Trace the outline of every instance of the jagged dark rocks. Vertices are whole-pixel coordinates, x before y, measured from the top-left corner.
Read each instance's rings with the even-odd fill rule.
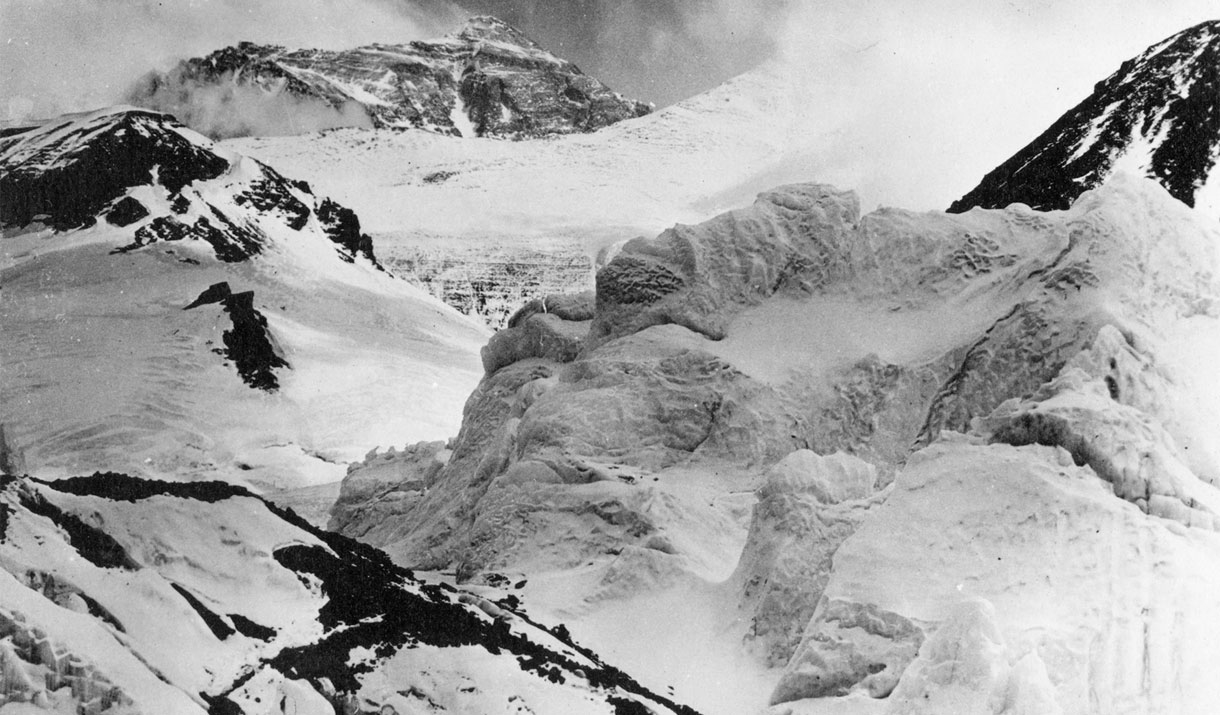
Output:
[[[106,214],[106,220],[113,225],[121,227],[129,225],[149,215],[148,209],[136,199],[130,196],[125,196],[116,202]]]
[[[337,122],[363,122],[378,128],[418,128],[447,134],[518,138],[593,131],[609,124],[648,113],[651,106],[621,97],[568,62],[554,56],[512,27],[492,17],[475,17],[456,34],[439,40],[395,45],[378,44],[346,51],[294,50],[245,42],[181,64],[167,74],[150,74],[132,91],[131,102],[178,114],[187,124],[219,137],[259,133],[257,121],[243,122],[235,93],[252,89],[333,110]],[[231,103],[232,116],[223,123],[213,122],[210,107],[217,99]]]
[[[1101,185],[1119,166],[1157,180],[1174,197],[1191,207],[1212,176],[1220,148],[1220,21],[1209,20],[1159,42],[1135,58],[1125,61],[1116,72],[1096,85],[1093,94],[1069,111],[1027,146],[984,177],[980,184],[950,206],[949,212],[962,212],[974,207],[999,208],[1019,202],[1040,210],[1067,209],[1080,194]]]
[[[279,383],[274,370],[283,367],[290,367],[276,346],[267,325],[266,317],[253,306],[254,291],[233,293],[226,282],[211,285],[183,310],[189,310],[205,304],[221,303],[232,322],[232,328],[223,332],[223,341],[226,347],[223,354],[233,362],[242,378],[251,387],[271,392],[278,389]]]
[[[328,703],[337,712],[353,712],[377,695],[361,678],[382,669],[393,678],[396,660],[406,654],[413,673],[433,667],[429,654],[438,654],[434,671],[451,678],[424,682],[405,696],[428,699],[428,689],[451,702],[467,677],[451,673],[445,650],[465,645],[466,656],[509,664],[507,675],[524,689],[519,693],[499,680],[478,685],[504,702],[541,688],[574,688],[579,698],[599,700],[620,711],[695,715],[695,711],[651,691],[573,641],[565,627],[543,628],[507,600],[495,602],[445,585],[423,582],[375,549],[319,528],[239,487],[216,482],[188,484],[142,480],[108,472],[56,482],[9,479],[0,484],[0,506],[22,526],[19,533],[0,540],[0,563],[11,572],[10,589],[0,616],[0,661],[5,675],[0,695],[46,706],[67,701],[67,693],[51,693],[68,683],[83,712],[98,712],[117,702],[131,712],[199,712],[180,693],[191,679],[206,675],[208,712],[252,712],[255,705],[297,696]],[[227,663],[189,660],[183,665],[174,653],[149,640],[163,636],[165,626],[129,621],[125,629],[113,613],[140,614],[142,620],[175,619],[180,648],[215,648],[215,641],[225,642],[224,658],[239,652],[246,665],[230,670]],[[273,574],[266,593],[240,595],[230,587],[243,563],[256,574]],[[177,567],[198,538],[246,555],[245,563],[193,552],[188,570]],[[65,543],[97,564],[47,563],[43,545]],[[148,533],[147,512],[167,510],[179,515],[181,532]],[[258,600],[265,597],[309,604],[307,621],[266,609]],[[48,613],[72,616],[75,631],[89,630],[89,637],[65,639],[45,621]],[[265,551],[255,541],[270,533],[286,535],[287,542]],[[124,589],[131,574],[113,567],[140,570],[141,589]],[[23,568],[32,557],[56,574]],[[96,591],[91,595],[73,584],[72,576]],[[62,610],[77,599],[86,603],[71,613]],[[96,523],[85,537],[75,524]],[[13,680],[10,673],[38,676]],[[107,552],[96,547],[104,541],[112,546]],[[261,612],[268,624],[251,616]]]
[[[132,226],[132,241],[115,249],[115,253],[124,253],[157,243],[195,239],[208,243],[222,262],[242,262],[262,253],[281,225],[299,234],[317,233],[333,243],[338,257],[350,263],[360,256],[378,267],[370,237],[363,233],[355,213],[331,200],[314,196],[306,183],[287,179],[270,167],[255,160],[229,155],[204,137],[183,127],[174,117],[142,110],[119,108],[63,118],[0,138],[0,227],[16,230],[44,226],[63,231],[91,226],[103,215],[109,224],[121,228]],[[145,187],[164,193],[171,211],[150,217],[150,207],[129,192]],[[202,185],[225,174],[244,174],[249,178],[206,191]]]
[[[22,227],[36,221],[61,231],[93,225],[99,211],[133,187],[151,183],[154,179],[173,194],[194,180],[215,178],[228,169],[230,162],[177,130],[182,126],[171,117],[149,111],[129,110],[91,117],[59,119],[50,127],[35,128],[0,139],[0,227]]]

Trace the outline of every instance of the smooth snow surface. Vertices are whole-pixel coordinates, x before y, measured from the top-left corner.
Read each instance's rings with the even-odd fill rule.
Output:
[[[759,191],[782,182],[812,178],[814,164],[802,161],[808,140],[803,131],[787,122],[799,103],[790,77],[777,65],[766,65],[704,94],[641,118],[620,122],[592,134],[563,136],[543,141],[517,142],[447,137],[416,131],[390,133],[343,129],[307,136],[232,139],[222,144],[267,162],[288,174],[305,178],[318,190],[353,208],[384,250],[395,251],[381,234],[399,234],[404,242],[419,236],[486,237],[489,243],[506,240],[559,238],[597,250],[616,241],[654,234],[676,222],[696,222],[748,201]],[[425,180],[439,171],[453,174],[444,180]]]
[[[0,419],[10,443],[24,453],[26,467],[35,475],[56,476],[111,470],[170,479],[222,478],[268,487],[302,486],[339,480],[346,464],[373,448],[415,439],[440,439],[457,432],[461,402],[478,375],[477,349],[487,333],[414,287],[360,265],[341,263],[325,245],[317,255],[288,251],[257,266],[217,263],[208,250],[187,242],[160,244],[122,255],[109,255],[110,249],[129,240],[118,229],[100,227],[68,235],[34,234],[5,240],[0,308],[5,326],[0,342]],[[254,289],[256,305],[292,369],[281,370],[281,391],[271,394],[252,389],[214,352],[231,322],[217,304],[183,311],[209,284],[228,281],[235,291]]]

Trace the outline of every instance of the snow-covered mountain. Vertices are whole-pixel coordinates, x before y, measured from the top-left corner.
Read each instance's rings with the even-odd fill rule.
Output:
[[[1220,21],[1209,21],[1177,33],[1122,64],[1118,70],[1095,86],[1094,93],[1065,114],[1032,142],[983,178],[980,184],[950,206],[950,211],[965,211],[972,207],[1001,208],[1017,201],[1042,210],[1065,209],[1082,193],[1100,185],[1118,170],[1153,178],[1187,206],[1200,207],[1214,216],[1220,216],[1220,179],[1213,178],[1220,153]]]
[[[622,120],[648,114],[650,105],[624,98],[568,62],[555,56],[514,28],[494,17],[472,17],[458,33],[442,39],[395,45],[377,44],[344,51],[296,49],[246,43],[219,50],[205,57],[185,60],[168,73],[152,73],[131,91],[130,102],[177,115],[185,124],[216,137],[305,132],[321,128],[317,121],[329,121],[329,126],[367,126],[375,128],[411,128],[466,137],[531,138],[596,130]],[[265,127],[278,102],[286,121],[272,131]],[[295,128],[291,115],[301,113]]]
[[[486,333],[420,290],[383,272],[354,212],[259,162],[222,148],[167,116],[133,108],[117,108],[7,129],[0,141],[0,224],[4,228],[0,347],[0,417],[9,453],[22,455],[26,471],[44,476],[106,469],[169,479],[221,478],[265,488],[331,481],[342,475],[344,463],[412,431],[441,438],[457,428],[460,401],[477,379],[476,350]]]
[[[622,713],[693,714],[692,710],[650,691],[575,643],[563,627],[546,628],[532,621],[515,599],[493,600],[444,584],[420,580],[376,550],[317,528],[241,488],[221,482],[178,483],[145,481],[113,473],[48,482],[5,477],[0,491],[0,710],[19,713],[221,713],[321,715],[338,712],[417,713]]]
[[[599,251],[642,235],[653,235],[676,222],[695,223],[750,200],[759,191],[779,183],[809,178],[829,138],[810,134],[798,123],[802,93],[785,66],[772,62],[704,94],[640,118],[620,122],[595,133],[560,136],[544,142],[506,142],[412,131],[396,132],[343,129],[299,136],[248,137],[221,142],[225,147],[262,160],[300,178],[355,210],[378,247],[379,257],[395,270],[418,268],[415,278],[462,311],[472,309],[498,328],[506,314],[524,302],[554,292],[591,290]],[[468,285],[479,291],[472,300]],[[462,270],[450,270],[460,260]]]
[[[750,712],[774,701],[778,712],[1024,712],[1211,712],[1216,681],[1197,675],[1214,663],[1220,601],[1213,565],[1220,556],[1220,447],[1210,430],[1220,416],[1220,384],[1210,360],[1220,346],[1216,228],[1149,181],[1120,174],[1064,211],[1039,213],[1024,207],[950,215],[885,209],[860,217],[854,195],[818,185],[792,185],[761,194],[754,206],[629,243],[598,275],[596,296],[554,296],[528,304],[483,348],[484,379],[469,400],[458,438],[373,456],[346,477],[330,526],[384,549],[401,565],[454,569],[463,581],[506,588],[569,626],[576,637],[706,712]],[[647,625],[634,637],[614,627],[624,621]]]

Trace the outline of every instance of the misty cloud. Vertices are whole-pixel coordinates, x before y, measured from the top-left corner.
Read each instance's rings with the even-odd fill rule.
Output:
[[[167,70],[182,58],[202,55],[243,40],[303,47],[342,49],[375,42],[397,43],[441,35],[459,26],[466,14],[447,0],[197,0],[166,2],[150,0],[0,0],[0,96],[6,100],[0,111],[9,119],[44,117],[70,111],[81,111],[120,102],[134,81],[151,70]]]
[[[171,114],[188,126],[215,139],[245,136],[269,136],[292,135],[341,127],[373,128],[373,123],[359,103],[349,101],[336,109],[320,99],[302,97],[285,91],[282,82],[277,86],[237,84],[229,72],[206,84],[183,80],[176,72],[158,81],[155,91],[133,98],[133,103]]]
[[[493,14],[522,29],[549,50],[570,61],[624,95],[665,106],[711,88],[737,74],[749,70],[774,51],[791,3],[787,0],[577,0],[558,2],[551,0],[459,0],[471,12]]]
[[[793,149],[818,158],[805,168],[805,177],[859,190],[866,208],[883,205],[942,210],[1092,91],[1093,85],[1152,43],[1210,17],[1215,8],[1200,0],[1181,0],[1152,5],[1135,0],[1060,2],[1046,0],[893,2],[889,0],[865,0],[850,4],[806,2],[792,5],[775,40],[777,63],[783,68],[793,100],[789,132]]]

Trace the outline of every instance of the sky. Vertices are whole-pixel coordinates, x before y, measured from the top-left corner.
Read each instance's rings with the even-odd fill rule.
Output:
[[[880,202],[919,208],[943,207],[1090,93],[1093,85],[1151,44],[1186,27],[1220,15],[1212,0],[920,0],[858,0],[850,3],[809,0],[457,0],[337,0],[0,0],[0,116],[13,120],[87,109],[118,102],[139,75],[241,40],[330,48],[435,37],[455,29],[469,13],[494,13],[515,24],[545,46],[626,95],[666,105],[709,88],[767,58],[781,56],[797,77],[793,90],[809,99],[801,117],[811,132],[838,133],[837,175],[852,176]]]

